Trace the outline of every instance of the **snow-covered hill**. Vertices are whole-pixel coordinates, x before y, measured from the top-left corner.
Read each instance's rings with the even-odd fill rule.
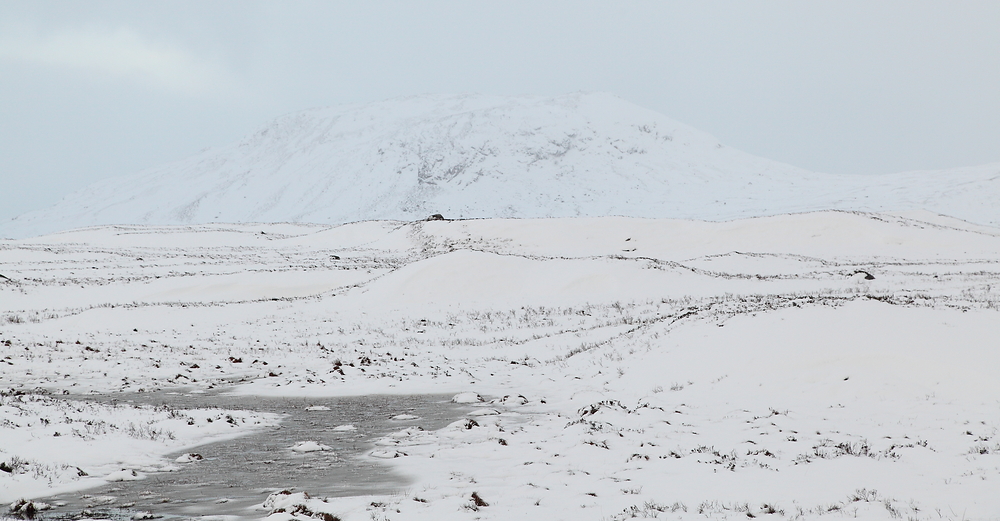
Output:
[[[187,224],[217,222],[297,222],[338,223],[374,219],[420,219],[437,212],[449,217],[562,217],[610,215],[718,220],[822,209],[881,211],[924,209],[986,224],[1000,224],[1000,214],[991,207],[1000,197],[1000,164],[951,171],[906,173],[881,176],[839,176],[815,173],[727,148],[711,136],[609,94],[570,94],[554,98],[432,95],[400,98],[378,103],[309,110],[280,117],[241,142],[133,175],[103,181],[70,195],[49,209],[27,213],[0,225],[0,236],[21,237],[98,224]]]

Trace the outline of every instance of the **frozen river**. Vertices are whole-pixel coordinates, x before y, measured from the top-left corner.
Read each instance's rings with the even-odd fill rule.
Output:
[[[268,513],[259,507],[269,493],[281,490],[304,491],[313,496],[325,497],[391,493],[408,485],[407,479],[367,454],[377,437],[412,426],[418,426],[426,430],[438,429],[459,418],[470,407],[451,403],[450,396],[436,395],[401,396],[385,395],[338,398],[276,398],[209,394],[142,393],[127,396],[93,396],[86,399],[108,402],[115,401],[183,409],[212,408],[266,412],[285,415],[280,425],[231,440],[212,443],[171,455],[171,460],[191,451],[202,456],[200,461],[178,464],[178,471],[149,474],[146,479],[113,483],[94,489],[51,497],[41,500],[58,507],[44,513],[44,519],[131,518],[139,511],[165,517],[186,517],[220,515],[260,518]],[[289,450],[300,441],[312,441],[329,446],[329,450],[300,453]],[[355,430],[344,430],[344,425],[353,425]],[[401,415],[411,419],[392,419]]]

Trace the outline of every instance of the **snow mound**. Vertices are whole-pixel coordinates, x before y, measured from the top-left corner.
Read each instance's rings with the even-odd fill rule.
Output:
[[[424,432],[424,428],[417,426],[414,426],[392,433],[388,435],[390,438],[399,439],[408,438],[413,436]]]
[[[392,449],[377,449],[370,452],[370,456],[381,459],[392,459],[407,456],[407,453]]]
[[[178,457],[174,461],[177,463],[187,463],[200,461],[204,459],[200,454],[194,453],[188,453]]]
[[[483,401],[483,399],[478,393],[472,392],[464,392],[455,395],[451,401],[454,403],[461,404],[478,403]]]
[[[122,470],[110,473],[105,478],[106,481],[112,482],[116,482],[140,480],[145,478],[145,474],[139,472],[133,469],[122,469]]]
[[[490,408],[483,409],[478,409],[467,414],[470,416],[490,416],[499,415],[500,411]]]
[[[499,404],[507,406],[515,406],[526,405],[529,401],[525,396],[518,394],[520,395],[506,395],[501,398],[492,400],[489,402],[492,404]]]
[[[263,508],[269,510],[269,515],[265,519],[273,521],[285,521],[315,519],[322,519],[330,521],[341,519],[331,513],[331,506],[325,498],[312,498],[308,493],[302,492],[295,493],[285,490],[269,495],[262,505]]]
[[[303,441],[301,442],[297,442],[291,449],[292,451],[302,453],[331,450],[331,446],[324,445],[314,441]]]

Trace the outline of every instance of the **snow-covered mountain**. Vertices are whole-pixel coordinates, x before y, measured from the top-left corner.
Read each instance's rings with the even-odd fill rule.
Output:
[[[985,224],[1000,224],[1000,216],[991,203],[1000,199],[1000,164],[960,170],[869,176],[842,176],[814,173],[729,148],[707,134],[608,94],[569,94],[558,98],[428,95],[393,99],[378,103],[309,110],[280,117],[240,142],[132,175],[102,181],[70,195],[51,208],[24,214],[0,225],[0,236],[21,237],[99,224],[182,224],[220,222],[300,222],[337,223],[373,219],[418,219],[436,213],[455,218],[605,216],[666,217],[714,220],[824,209],[887,211],[925,209]]]

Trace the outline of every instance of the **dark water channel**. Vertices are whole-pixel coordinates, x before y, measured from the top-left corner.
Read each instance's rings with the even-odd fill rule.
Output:
[[[426,430],[439,429],[460,418],[471,407],[450,403],[450,396],[436,395],[397,396],[383,395],[336,398],[279,398],[198,394],[145,393],[127,396],[92,396],[83,399],[113,402],[166,406],[176,409],[213,408],[278,413],[284,416],[279,426],[266,428],[236,439],[207,444],[169,455],[170,460],[189,452],[199,453],[204,459],[198,462],[178,464],[179,471],[148,473],[146,479],[113,483],[98,488],[41,499],[46,503],[59,505],[39,516],[43,519],[71,519],[90,518],[129,519],[137,512],[147,512],[168,518],[225,515],[253,518],[262,518],[268,513],[258,508],[269,493],[283,489],[308,492],[311,496],[328,497],[391,493],[407,486],[407,480],[367,454],[376,438],[410,426],[419,426]],[[295,443],[308,440],[330,446],[332,450],[298,453],[289,450]],[[355,431],[334,431],[335,426],[354,424]],[[400,413],[416,416],[413,420],[393,420]],[[331,410],[307,411],[309,406],[326,406]]]

